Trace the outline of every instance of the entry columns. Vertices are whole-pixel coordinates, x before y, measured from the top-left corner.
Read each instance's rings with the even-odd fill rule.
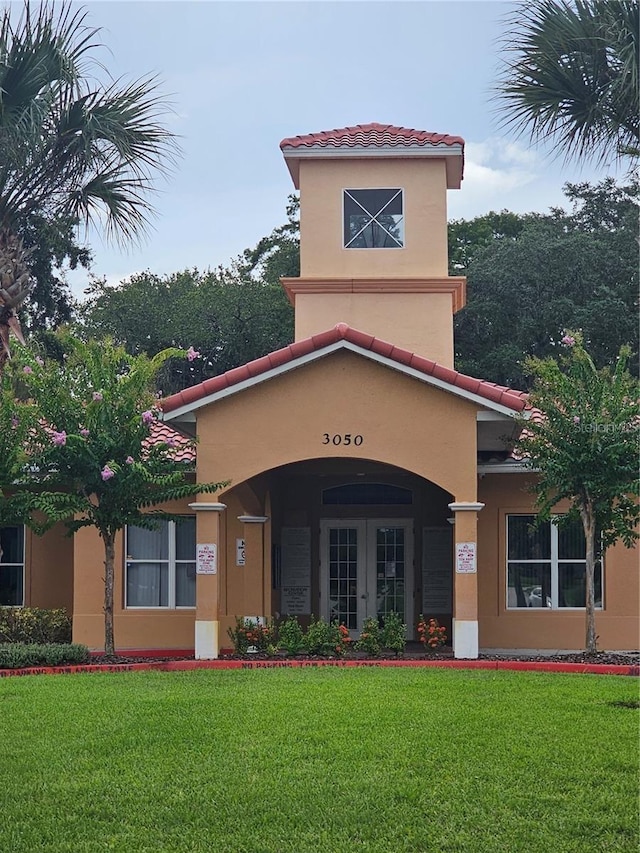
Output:
[[[484,503],[470,502],[454,502],[449,504],[449,508],[455,515],[454,587],[453,630],[453,649],[455,658],[477,659],[479,650],[478,631],[477,541],[477,514],[484,507]]]
[[[244,616],[265,618],[270,611],[270,601],[267,601],[267,566],[265,558],[264,535],[264,525],[268,520],[268,516],[241,515],[237,517],[244,525],[245,556],[244,609]]]
[[[188,505],[196,512],[197,549],[196,584],[195,659],[214,659],[219,657],[219,574],[224,557],[224,552],[221,546],[221,513],[226,509],[226,505],[222,503],[195,502]]]

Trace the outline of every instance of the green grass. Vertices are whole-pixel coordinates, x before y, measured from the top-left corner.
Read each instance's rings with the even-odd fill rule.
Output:
[[[450,670],[322,668],[304,670],[156,672],[14,678],[0,680],[1,781],[0,786],[0,852],[5,853],[122,851],[137,853],[200,851],[215,853],[369,853],[487,851],[536,853],[570,851],[638,851],[638,710],[627,706],[638,698],[638,680],[624,677]]]

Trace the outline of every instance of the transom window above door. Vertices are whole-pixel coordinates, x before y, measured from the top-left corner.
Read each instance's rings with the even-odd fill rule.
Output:
[[[404,248],[403,190],[398,188],[390,189],[347,189],[343,190],[344,247],[350,249],[389,248]]]

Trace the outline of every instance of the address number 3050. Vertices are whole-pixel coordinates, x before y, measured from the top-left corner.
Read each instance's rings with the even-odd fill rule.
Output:
[[[334,434],[324,433],[323,435],[322,444],[327,445],[332,444],[336,446],[341,445],[352,445],[359,446],[363,444],[363,436],[359,434],[355,435],[349,434]]]

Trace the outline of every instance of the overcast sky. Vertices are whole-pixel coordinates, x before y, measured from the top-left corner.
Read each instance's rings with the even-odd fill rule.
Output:
[[[466,141],[466,167],[462,190],[449,192],[449,218],[469,218],[492,210],[543,211],[562,202],[564,181],[594,179],[613,171],[566,166],[512,138],[500,127],[490,95],[499,65],[499,39],[512,3],[479,1],[416,2],[357,0],[286,0],[282,2],[218,2],[93,0],[87,3],[91,25],[103,27],[102,40],[110,50],[101,57],[114,77],[136,78],[151,72],[162,76],[164,91],[172,94],[175,111],[168,121],[180,138],[184,157],[156,200],[158,215],[154,231],[141,247],[125,251],[105,245],[93,235],[94,273],[114,283],[146,268],[160,275],[194,267],[204,270],[225,263],[285,221],[285,202],[293,187],[278,145],[284,137],[374,121],[463,136]],[[74,292],[81,293],[85,278],[73,276]]]

